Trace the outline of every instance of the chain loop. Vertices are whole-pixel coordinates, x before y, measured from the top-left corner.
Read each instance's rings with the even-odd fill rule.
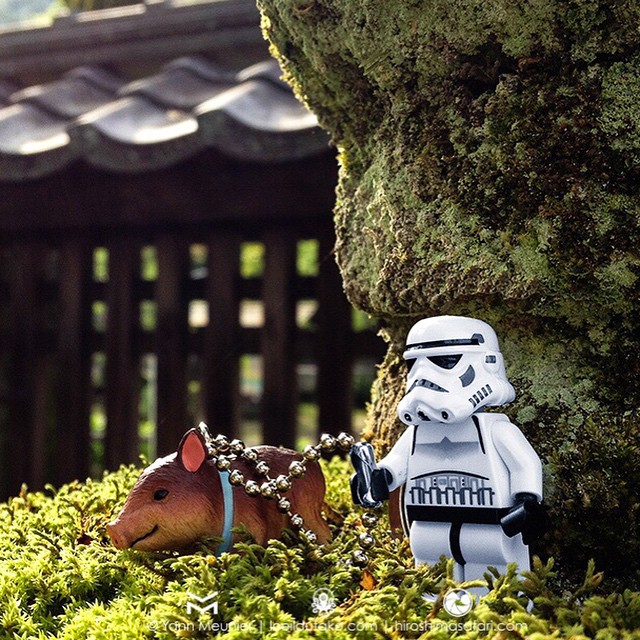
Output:
[[[307,445],[302,454],[302,460],[290,462],[288,474],[282,474],[274,478],[270,477],[270,466],[264,461],[259,459],[259,453],[254,449],[245,447],[244,442],[238,439],[229,440],[223,435],[211,436],[206,425],[201,423],[199,428],[205,440],[209,459],[213,461],[217,468],[222,471],[229,471],[233,460],[239,457],[253,463],[256,474],[265,479],[260,483],[254,480],[246,480],[243,473],[236,469],[230,470],[229,481],[233,486],[241,486],[249,497],[261,496],[266,499],[275,501],[280,512],[286,514],[292,527],[300,532],[309,543],[317,543],[317,537],[314,532],[304,527],[304,521],[301,515],[291,511],[291,501],[282,495],[290,491],[294,482],[305,475],[307,463],[319,460],[322,454],[329,454],[339,450],[349,452],[354,443],[354,437],[344,432],[336,436],[329,434],[322,434],[317,445]],[[369,560],[365,550],[370,549],[375,545],[376,540],[371,531],[378,523],[378,516],[369,509],[362,514],[361,521],[365,531],[359,535],[358,541],[361,548],[352,553],[352,563],[365,566]]]

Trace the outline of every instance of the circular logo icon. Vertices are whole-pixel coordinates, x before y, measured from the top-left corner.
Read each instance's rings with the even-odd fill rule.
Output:
[[[313,596],[312,609],[313,613],[330,613],[336,606],[334,597],[331,590],[324,588],[320,588],[314,592]]]
[[[451,615],[455,617],[461,617],[466,615],[473,609],[474,603],[474,598],[469,592],[463,589],[452,589],[445,595],[443,605],[445,610]]]

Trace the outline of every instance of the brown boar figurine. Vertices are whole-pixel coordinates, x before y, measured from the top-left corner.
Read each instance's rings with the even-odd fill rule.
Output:
[[[228,471],[219,471],[208,449],[208,432],[201,427],[188,431],[182,438],[177,452],[155,461],[142,472],[116,519],[107,525],[107,532],[117,549],[131,548],[144,551],[171,550],[185,550],[197,541],[207,537],[221,537],[223,541],[218,552],[228,550],[237,539],[230,529],[243,525],[258,544],[265,545],[269,539],[280,537],[284,529],[291,528],[290,516],[280,511],[276,500],[249,496],[243,486],[231,486],[228,473],[238,469],[246,481],[253,480],[261,485],[266,479],[255,470],[260,460],[268,465],[270,476],[288,475],[291,462],[302,460],[302,455],[290,449],[262,446],[247,450],[257,452],[257,461],[251,461],[243,455],[230,456],[231,465]],[[305,527],[316,534],[318,542],[325,543],[332,535],[321,514],[325,491],[325,482],[319,463],[307,461],[305,475],[292,480],[285,497],[290,503],[290,514],[300,514]]]

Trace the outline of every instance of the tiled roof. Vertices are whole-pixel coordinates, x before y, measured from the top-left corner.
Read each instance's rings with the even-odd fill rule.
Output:
[[[204,59],[191,57],[174,60],[155,75],[131,83],[99,67],[77,67],[56,81],[20,89],[0,79],[0,180],[25,180],[52,174],[79,158],[96,167],[117,172],[140,172],[168,166],[191,156],[206,147],[213,147],[232,158],[265,163],[295,160],[327,150],[328,136],[318,127],[315,117],[296,99],[287,85],[280,80],[280,70],[275,61],[265,61],[236,73],[226,71]]]

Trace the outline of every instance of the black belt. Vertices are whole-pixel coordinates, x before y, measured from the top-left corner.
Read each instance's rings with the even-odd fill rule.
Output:
[[[414,521],[439,522],[448,522],[457,525],[466,524],[500,524],[501,519],[511,511],[511,507],[501,508],[464,507],[427,506],[406,505],[406,511],[409,524]]]
[[[460,545],[460,532],[463,524],[489,524],[493,525],[500,524],[501,520],[512,508],[451,507],[406,505],[406,512],[410,528],[412,521],[441,522],[450,523],[449,540],[450,550],[455,561],[462,566],[466,564]]]

